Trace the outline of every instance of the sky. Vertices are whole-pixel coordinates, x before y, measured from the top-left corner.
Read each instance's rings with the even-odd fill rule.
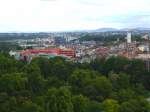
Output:
[[[0,32],[18,32],[16,31],[25,32],[34,32],[39,31],[37,32],[50,31],[64,31],[85,30],[103,28],[130,28],[143,27],[150,28],[150,0],[0,0]]]

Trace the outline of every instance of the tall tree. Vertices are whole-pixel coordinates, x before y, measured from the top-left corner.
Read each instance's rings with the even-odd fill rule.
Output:
[[[49,89],[47,94],[45,98],[45,111],[48,112],[73,112],[73,106],[71,98],[71,94],[69,90],[65,87],[62,87],[58,89],[55,88]]]

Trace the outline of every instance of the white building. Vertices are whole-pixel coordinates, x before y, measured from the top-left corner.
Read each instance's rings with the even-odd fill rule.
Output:
[[[131,33],[127,33],[127,43],[131,43],[132,41],[131,37]]]

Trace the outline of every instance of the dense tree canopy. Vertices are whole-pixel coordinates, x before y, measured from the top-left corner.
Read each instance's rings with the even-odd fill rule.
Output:
[[[149,92],[150,90],[150,73],[147,71],[145,62],[140,60],[129,60],[125,58],[121,57],[111,57],[108,59],[103,58],[94,60],[90,63],[83,63],[73,62],[57,57],[53,59],[38,58],[34,59],[31,63],[26,63],[21,61],[17,61],[12,57],[6,54],[0,54],[0,112],[150,112]]]

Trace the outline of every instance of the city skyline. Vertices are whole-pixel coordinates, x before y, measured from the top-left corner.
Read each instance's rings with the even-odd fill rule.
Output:
[[[85,30],[89,30],[108,27],[109,28],[129,28],[144,27],[148,28],[150,25],[150,1],[148,0],[138,0],[134,1],[128,0],[104,0],[106,1],[100,0],[46,0],[12,0],[14,1],[6,0],[0,0],[0,32],[11,32],[15,31],[26,32],[30,32],[41,31],[39,32],[48,31],[64,31]]]

